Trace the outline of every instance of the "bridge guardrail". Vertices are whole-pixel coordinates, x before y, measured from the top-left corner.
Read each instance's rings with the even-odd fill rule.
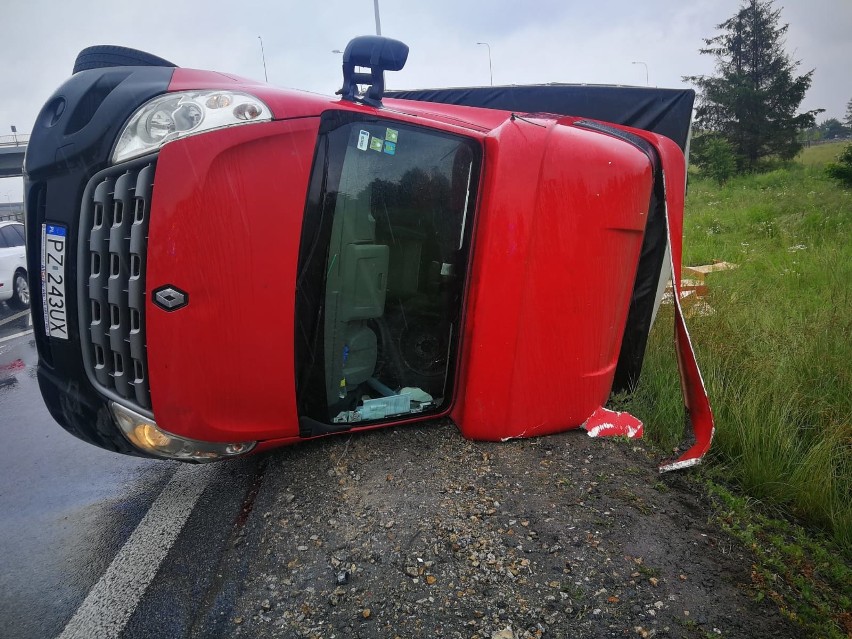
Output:
[[[30,139],[30,134],[20,133],[20,134],[0,136],[0,146],[18,146],[25,147]]]

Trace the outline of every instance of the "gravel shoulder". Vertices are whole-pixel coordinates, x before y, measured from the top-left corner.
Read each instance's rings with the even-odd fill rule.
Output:
[[[196,636],[268,637],[525,639],[547,637],[798,637],[802,634],[768,602],[757,603],[748,595],[753,555],[711,523],[707,505],[682,474],[657,475],[657,458],[640,443],[591,439],[579,431],[534,439],[497,443],[467,442],[448,421],[327,439],[269,454],[251,512],[236,529],[221,567],[220,590],[207,596],[219,602],[229,592],[228,618],[196,628]],[[238,562],[244,569],[230,570]]]

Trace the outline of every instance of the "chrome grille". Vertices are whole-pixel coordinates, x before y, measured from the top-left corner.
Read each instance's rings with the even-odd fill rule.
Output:
[[[81,288],[80,298],[81,316],[81,339],[88,352],[86,358],[91,380],[108,396],[121,398],[143,409],[150,409],[150,391],[147,374],[145,327],[145,268],[150,205],[156,164],[149,162],[98,174],[87,187],[81,212],[80,278],[87,284]]]

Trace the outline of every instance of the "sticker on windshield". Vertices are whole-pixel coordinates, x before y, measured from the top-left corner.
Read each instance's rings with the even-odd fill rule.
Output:
[[[398,140],[398,130],[388,128],[386,129],[385,140],[389,141],[395,144]]]
[[[359,135],[357,146],[358,149],[363,151],[367,150],[369,144],[370,136],[369,132],[365,130],[360,130]]]
[[[370,149],[372,150],[381,152],[383,147],[383,140],[378,137],[373,137],[370,141]]]
[[[384,153],[391,155],[394,155],[396,151],[396,144],[393,142],[385,140],[384,145]]]

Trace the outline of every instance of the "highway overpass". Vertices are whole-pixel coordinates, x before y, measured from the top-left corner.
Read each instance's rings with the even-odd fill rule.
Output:
[[[22,176],[22,172],[26,145],[29,139],[29,134],[18,134],[14,136],[0,136],[0,178],[13,177],[17,177]]]

